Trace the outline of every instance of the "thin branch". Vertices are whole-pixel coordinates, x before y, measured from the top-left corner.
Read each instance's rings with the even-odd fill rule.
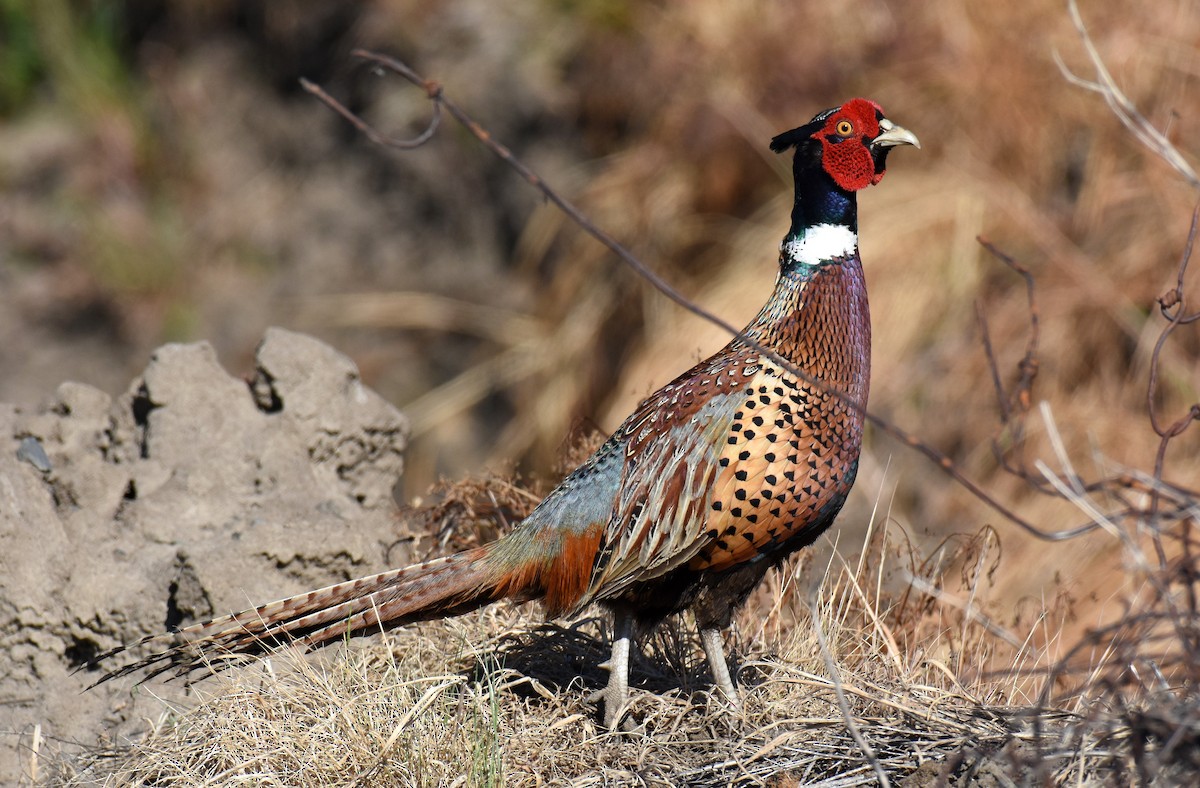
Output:
[[[977,300],[975,304],[976,318],[980,329],[982,342],[997,400],[997,406],[1000,411],[1000,417],[1001,427],[1009,426],[1011,412],[1008,399],[1005,395],[1005,391],[991,339],[985,312],[981,301]],[[999,457],[998,440],[992,440]]]
[[[1081,17],[1076,0],[1068,0],[1068,9],[1072,21],[1095,72],[1096,77],[1093,81],[1078,76],[1067,67],[1056,50],[1053,54],[1055,61],[1064,77],[1070,83],[1101,95],[1123,125],[1142,143],[1171,166],[1195,188],[1200,188],[1200,176],[1164,134],[1150,123],[1118,86],[1105,65]]]
[[[411,150],[422,146],[430,141],[440,126],[442,102],[440,98],[441,88],[437,83],[422,80],[403,64],[397,61],[391,67],[411,81],[424,87],[433,105],[431,118],[425,130],[417,136],[408,140],[393,137],[380,133],[354,113],[327,93],[323,88],[303,77],[299,80],[302,87],[309,93],[314,95],[340,115],[371,141],[379,145],[404,150]]]
[[[1200,403],[1193,403],[1188,411],[1167,427],[1160,423],[1155,405],[1161,364],[1161,353],[1170,335],[1180,326],[1194,321],[1200,314],[1188,316],[1183,285],[1200,224],[1200,201],[1193,212],[1188,238],[1178,267],[1175,287],[1158,299],[1161,314],[1169,320],[1161,332],[1151,355],[1150,370],[1148,378],[1146,407],[1152,427],[1160,439],[1155,455],[1153,477],[1156,482],[1160,482],[1163,476],[1167,450],[1172,440],[1185,432],[1192,423],[1200,420]],[[1160,509],[1161,497],[1156,485],[1152,488],[1147,518],[1152,522],[1156,522]],[[1165,570],[1167,560],[1158,531],[1154,529],[1153,537],[1160,564]],[[1195,595],[1189,583],[1190,605],[1195,611]],[[1191,541],[1184,539],[1185,554]]]
[[[991,343],[981,305],[977,304],[978,319],[980,323],[985,354],[997,393],[998,405],[1000,409],[1000,430],[992,437],[993,453],[1006,471],[1021,478],[1045,492],[1025,468],[1024,460],[1019,457],[1015,466],[1009,462],[1007,454],[1000,445],[1001,434],[1007,429],[1012,448],[1018,451],[1023,450],[1025,433],[1024,420],[1032,405],[1032,388],[1039,370],[1038,347],[1040,332],[1040,315],[1033,276],[1027,268],[980,235],[976,240],[1004,265],[1022,277],[1026,288],[1030,329],[1024,355],[1018,363],[1019,377],[1011,392],[1005,391],[1001,381],[996,358]]]
[[[890,781],[874,750],[866,740],[855,719],[846,696],[845,687],[828,645],[818,613],[818,606],[813,603],[810,607],[811,619],[820,651],[829,675],[829,679],[835,694],[837,702],[847,728],[862,754],[873,770],[880,785],[884,788],[890,788]]]

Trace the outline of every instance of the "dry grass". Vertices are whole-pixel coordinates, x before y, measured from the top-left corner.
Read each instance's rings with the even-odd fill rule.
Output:
[[[980,698],[961,688],[942,664],[909,658],[893,630],[895,613],[877,594],[890,566],[877,554],[859,565],[795,563],[774,578],[739,621],[748,651],[740,673],[747,687],[745,709],[732,713],[711,695],[699,642],[677,625],[667,627],[648,644],[646,657],[635,662],[634,733],[611,733],[598,727],[584,697],[606,679],[595,666],[605,658],[604,624],[590,619],[569,628],[534,624],[529,610],[500,607],[459,619],[411,628],[316,660],[282,655],[232,677],[219,676],[197,691],[197,704],[186,711],[167,709],[144,740],[60,764],[57,779],[69,784],[154,785],[267,784],[292,785],[701,784],[799,780],[851,786],[875,779],[866,748],[887,772],[901,775],[970,743],[1000,746],[1007,736],[1003,719],[982,710],[1004,696],[999,684]],[[856,745],[840,704],[844,704],[865,746]],[[823,571],[824,579],[810,592],[806,576]]]
[[[1020,635],[1001,628],[985,612],[997,545],[990,531],[917,561],[903,533],[883,527],[880,514],[861,557],[848,562],[835,547],[801,555],[770,576],[739,617],[735,631],[746,705],[733,713],[711,694],[702,651],[691,627],[674,620],[656,634],[633,665],[632,732],[614,733],[599,727],[585,697],[607,679],[596,666],[608,655],[603,621],[588,618],[569,627],[536,623],[533,609],[498,606],[459,619],[416,626],[309,658],[283,654],[201,684],[188,708],[165,707],[143,740],[93,748],[73,757],[41,755],[42,785],[407,785],[862,785],[890,781],[908,785],[968,785],[986,777],[1002,783],[1105,784],[1141,774],[1179,779],[1200,775],[1193,749],[1200,717],[1191,684],[1169,668],[1138,693],[1111,671],[1150,665],[1158,654],[1114,648],[1112,634],[1090,654],[1089,679],[1082,691],[1057,692],[1063,666],[1033,644],[1033,633],[1063,611],[1046,611]],[[454,542],[487,538],[534,497],[513,482],[496,478],[451,487],[425,514]],[[1164,609],[1149,596],[1122,630],[1126,636],[1144,631],[1147,612]]]

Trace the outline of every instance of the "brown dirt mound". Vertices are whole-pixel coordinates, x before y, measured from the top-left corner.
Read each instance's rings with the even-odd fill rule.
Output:
[[[67,382],[35,413],[0,404],[0,677],[0,784],[14,784],[36,725],[43,738],[92,741],[102,728],[116,735],[145,725],[139,718],[162,708],[145,694],[131,693],[129,683],[80,693],[96,676],[73,671],[99,652],[183,621],[244,608],[248,604],[383,569],[387,547],[401,538],[391,491],[402,470],[408,425],[402,414],[361,384],[356,367],[345,356],[306,336],[271,328],[260,345],[253,379],[242,381],[223,371],[208,343],[162,346],[125,394],[115,399],[90,386]]]

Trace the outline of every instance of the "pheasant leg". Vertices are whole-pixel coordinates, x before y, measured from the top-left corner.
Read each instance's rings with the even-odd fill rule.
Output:
[[[630,650],[633,636],[633,617],[627,612],[619,610],[614,612],[614,627],[611,658],[599,667],[609,670],[610,676],[607,686],[592,695],[592,702],[604,701],[604,725],[611,730],[616,728],[628,702],[628,681]]]
[[[730,674],[725,654],[723,637],[720,628],[702,628],[700,632],[702,642],[713,677],[715,684],[730,705],[735,709],[740,708],[740,701],[739,696]]]

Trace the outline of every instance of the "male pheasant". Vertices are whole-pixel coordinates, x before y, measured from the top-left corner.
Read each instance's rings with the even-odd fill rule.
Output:
[[[817,115],[811,122],[773,138],[772,151],[794,150],[795,199],[789,230],[781,246],[779,275],[772,296],[739,337],[647,398],[594,455],[561,482],[514,531],[493,543],[453,555],[318,590],[144,640],[176,639],[174,646],[105,675],[100,682],[146,668],[150,676],[174,669],[180,675],[206,668],[206,655],[264,653],[287,643],[310,647],[411,622],[460,614],[498,600],[542,600],[547,617],[571,616],[598,602],[615,616],[609,681],[601,696],[606,726],[616,726],[628,701],[629,648],[635,631],[646,632],[671,613],[693,610],[715,683],[731,705],[739,701],[724,655],[722,631],[766,571],[828,529],[856,478],[868,390],[870,330],[866,289],[857,246],[856,192],[881,180],[891,147],[919,144],[915,135],[887,120],[878,104],[859,98]],[[779,356],[801,371],[799,376],[777,361]]]

